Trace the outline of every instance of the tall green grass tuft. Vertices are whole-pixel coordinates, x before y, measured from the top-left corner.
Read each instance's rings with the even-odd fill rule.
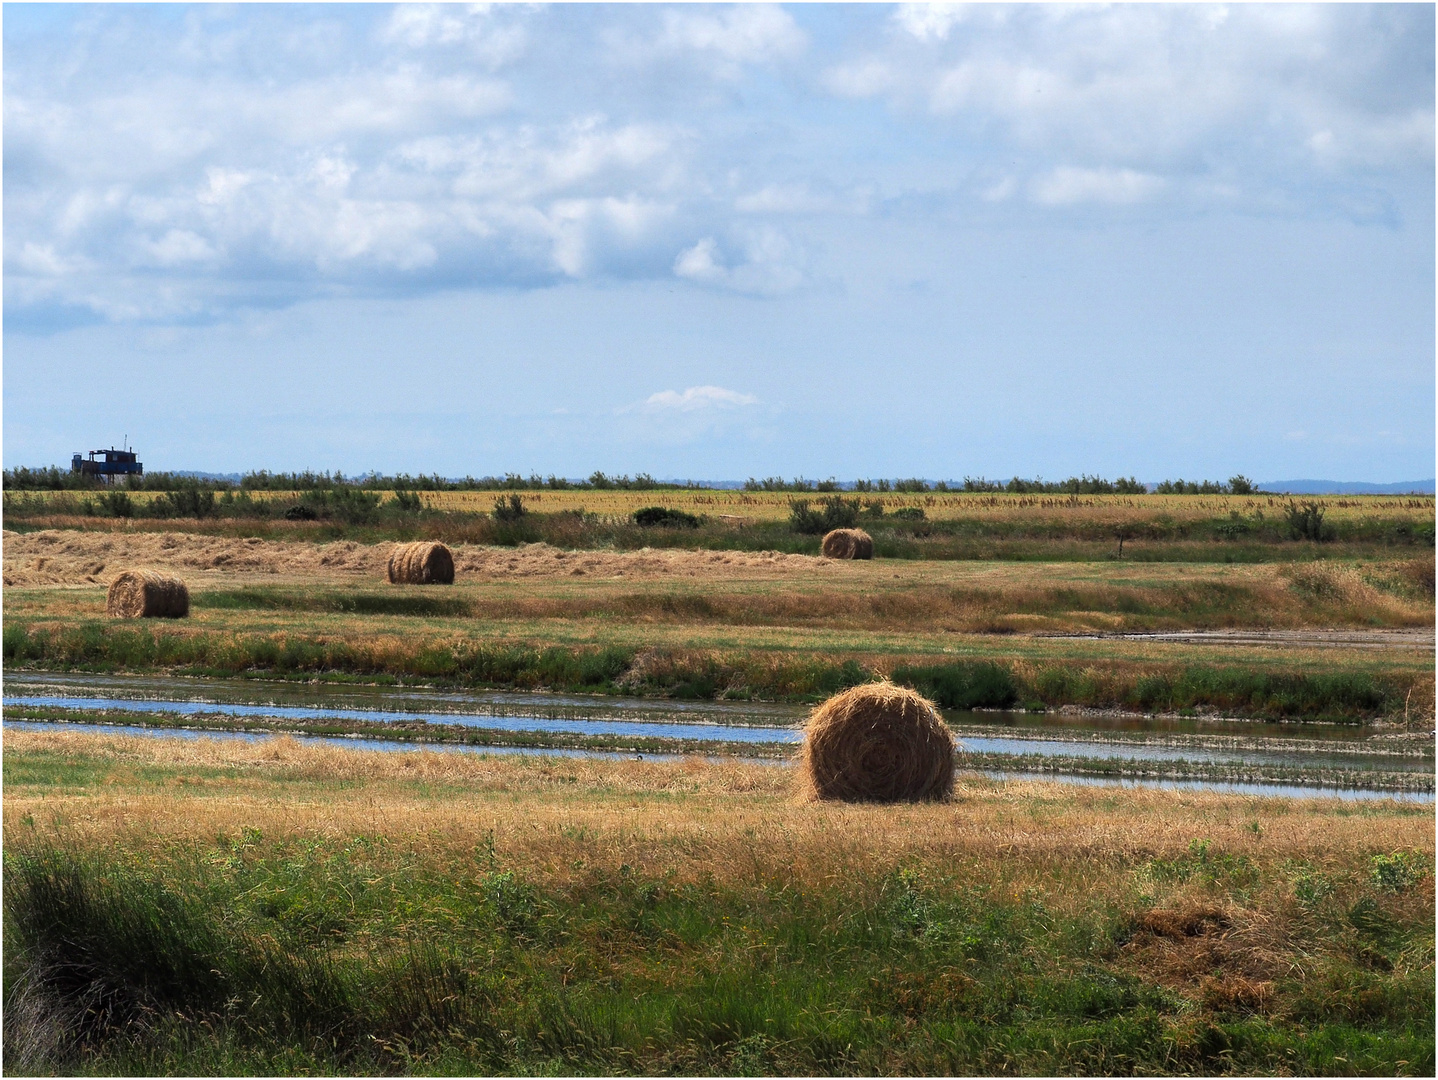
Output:
[[[911,687],[944,708],[961,709],[990,708],[1012,708],[1019,700],[1020,688],[1011,672],[998,664],[990,662],[970,662],[928,666],[899,666],[890,675],[895,683]]]
[[[1301,917],[1304,978],[1277,977],[1270,1006],[1238,1009],[1173,992],[1122,953],[1152,899],[1052,905],[1041,890],[1019,891],[932,866],[850,864],[822,880],[737,874],[729,884],[594,862],[563,882],[530,877],[501,861],[491,838],[479,838],[472,854],[422,855],[380,836],[267,839],[252,830],[163,851],[111,853],[8,835],[5,881],[5,1052],[8,1071],[118,1073],[634,1073],[741,1074],[1272,1071],[1277,1060],[1301,1072],[1432,1073],[1431,906],[1408,905],[1388,883],[1350,883]],[[1142,868],[1146,886],[1168,869],[1216,895],[1271,896],[1285,883],[1248,859],[1208,851],[1206,842],[1186,859]]]

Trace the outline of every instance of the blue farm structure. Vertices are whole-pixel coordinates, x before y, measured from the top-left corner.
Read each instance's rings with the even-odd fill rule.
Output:
[[[130,450],[118,450],[113,447],[109,449],[90,451],[87,459],[77,452],[72,456],[72,472],[111,481],[118,476],[143,475],[143,464],[137,461],[137,454]],[[97,455],[101,455],[102,459],[97,461]]]

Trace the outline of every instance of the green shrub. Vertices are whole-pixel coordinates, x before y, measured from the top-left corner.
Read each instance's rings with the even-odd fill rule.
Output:
[[[644,527],[697,528],[701,522],[700,516],[667,507],[651,506],[636,510],[632,515],[632,519],[637,526]]]
[[[1373,856],[1371,860],[1371,882],[1379,888],[1395,892],[1405,892],[1428,874],[1428,869],[1420,855],[1404,852],[1396,852],[1387,855],[1381,854]]]
[[[518,493],[512,493],[508,496],[496,499],[492,513],[494,520],[498,522],[516,522],[529,513]]]
[[[425,508],[422,498],[418,492],[401,490],[396,490],[394,504],[396,510],[401,513],[419,513]]]
[[[1293,539],[1321,542],[1333,539],[1333,527],[1324,525],[1325,508],[1322,504],[1315,502],[1305,502],[1301,504],[1289,503],[1284,509],[1285,517]]]
[[[851,528],[857,524],[860,512],[859,499],[847,499],[836,495],[820,500],[820,510],[811,509],[808,500],[796,500],[791,503],[791,530],[802,534],[819,535],[838,528]]]
[[[124,490],[116,490],[103,493],[99,498],[98,506],[101,513],[115,518],[132,518],[135,513],[135,506],[129,495]]]
[[[183,517],[204,518],[215,514],[216,500],[214,490],[203,488],[197,480],[189,478],[175,481],[174,489],[158,496],[149,505],[149,515],[156,517]]]

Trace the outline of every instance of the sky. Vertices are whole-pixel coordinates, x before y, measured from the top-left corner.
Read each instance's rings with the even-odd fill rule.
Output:
[[[131,442],[149,470],[331,469],[451,475],[649,473],[659,478],[1108,476],[1403,481],[1435,475],[1434,14],[1433,5],[793,5],[363,5],[4,5],[4,466],[66,464],[73,452]]]

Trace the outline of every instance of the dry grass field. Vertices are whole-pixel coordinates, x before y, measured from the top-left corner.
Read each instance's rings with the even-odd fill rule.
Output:
[[[179,1071],[818,1072],[1123,1072],[1431,1074],[1433,1049],[1433,808],[995,782],[964,775],[952,803],[904,808],[801,803],[788,768],[687,759],[676,764],[315,749],[286,739],[254,744],[10,732],[5,737],[7,1062],[66,1071]],[[60,1023],[71,1003],[40,946],[58,934],[104,969],[108,1011],[77,1043]],[[132,941],[136,924],[159,936],[144,950]]]
[[[1433,696],[1431,642],[1380,632],[1433,626],[1432,557],[1273,564],[1078,562],[1038,563],[895,560],[848,562],[776,553],[673,550],[571,551],[538,544],[509,548],[456,545],[454,587],[395,587],[383,583],[391,544],[313,543],[172,533],[50,531],[4,535],[8,664],[39,662],[81,666],[239,670],[336,671],[570,689],[611,685],[634,692],[807,699],[840,679],[887,673],[902,665],[1001,662],[1023,688],[1018,699],[1109,707],[1131,699],[1145,678],[1177,678],[1197,665],[1313,679],[1337,676],[1386,680],[1363,708],[1429,718]],[[139,625],[103,621],[104,586],[121,568],[146,566],[179,574],[190,584],[193,611],[187,620]],[[591,677],[509,674],[463,659],[476,651],[528,650],[536,656],[555,649],[601,657],[603,671]],[[1322,636],[1179,643],[1101,636],[1164,630],[1319,631],[1361,629],[1378,648],[1328,648]],[[1191,703],[1236,707],[1237,698],[1204,692]],[[306,658],[284,662],[279,654],[299,649]]]
[[[690,489],[682,490],[530,490],[515,492],[531,512],[546,514],[582,512],[623,520],[642,507],[661,506],[734,523],[787,521],[794,500],[808,500],[811,504],[836,495],[891,514],[900,509],[920,509],[932,521],[1047,522],[1057,520],[1076,526],[1093,525],[1107,528],[1138,521],[1159,520],[1181,524],[1220,518],[1282,518],[1286,505],[1311,502],[1323,508],[1327,520],[1336,524],[1373,518],[1431,525],[1435,508],[1434,496],[1154,495],[1074,495],[942,492],[908,493],[849,492],[815,493]],[[488,514],[507,492],[485,491],[419,492],[425,508],[445,513]],[[249,491],[252,500],[289,504],[300,500],[303,492]],[[38,502],[65,503],[75,497],[71,492],[36,492],[22,497]],[[136,491],[128,493],[137,505],[146,505],[163,495],[158,492]],[[377,492],[383,505],[395,502],[395,492]]]

